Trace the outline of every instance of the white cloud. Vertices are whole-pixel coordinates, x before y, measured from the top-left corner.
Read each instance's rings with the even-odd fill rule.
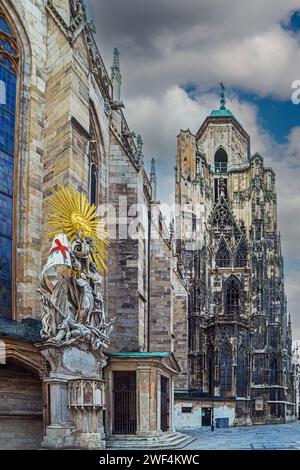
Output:
[[[121,60],[124,79],[124,97],[158,95],[174,85],[183,84],[190,81],[199,85],[203,92],[221,80],[233,86],[252,91],[262,96],[271,95],[284,99],[291,95],[291,83],[299,77],[300,50],[298,37],[283,27],[293,11],[299,9],[299,0],[271,0],[244,2],[237,0],[216,1],[212,0],[152,0],[151,2],[112,0],[105,2],[93,0],[92,4],[96,15],[100,48],[109,64],[113,45],[121,49]]]
[[[186,91],[177,86],[173,86],[160,96],[143,98],[139,96],[127,101],[126,112],[133,127],[142,133],[145,146],[145,152],[148,162],[153,156],[157,159],[159,168],[158,177],[158,198],[163,202],[174,203],[174,177],[173,168],[175,164],[176,146],[176,137],[179,132],[180,128],[189,128],[195,134],[205,118],[218,104],[218,96],[211,94],[204,94],[191,98]],[[251,153],[258,151],[264,157],[266,166],[272,166],[277,176],[279,230],[282,232],[283,255],[300,261],[299,241],[300,237],[300,127],[296,127],[291,131],[286,144],[278,144],[266,130],[260,125],[256,106],[251,103],[240,100],[236,95],[228,103],[229,108],[247,131],[251,138]],[[300,273],[293,273],[289,272],[286,280],[289,303],[289,311],[295,319],[295,334],[300,337],[300,322],[296,319],[297,305],[295,294],[299,289]]]
[[[195,133],[210,110],[217,106],[218,98],[209,91],[221,80],[233,88],[255,93],[260,96],[272,96],[279,99],[290,99],[292,82],[300,78],[300,38],[283,27],[287,24],[293,11],[299,10],[299,0],[253,0],[249,2],[238,0],[154,0],[147,2],[136,0],[89,0],[94,11],[99,49],[109,67],[111,60],[113,47],[118,46],[121,52],[122,86],[123,96],[126,106],[125,112],[130,126],[141,134],[145,143],[145,156],[148,161],[154,156],[158,161],[158,197],[163,201],[173,200],[176,145],[176,136],[181,128],[189,128]],[[286,144],[278,144],[260,124],[256,107],[251,103],[243,101],[234,95],[228,105],[250,135],[252,151],[258,151],[264,156],[266,165],[273,166],[277,176],[279,227],[282,233],[283,251],[284,255],[300,261],[299,241],[300,237],[300,126],[292,129]],[[294,313],[296,336],[300,337],[300,325],[297,318],[297,292],[300,280],[300,273],[289,271],[286,281],[290,312]],[[180,86],[191,82],[197,86],[199,95],[192,99]]]

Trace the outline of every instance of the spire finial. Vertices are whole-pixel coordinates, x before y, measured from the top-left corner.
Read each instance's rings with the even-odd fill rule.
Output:
[[[222,81],[220,84],[221,91],[220,96],[220,110],[226,110],[225,103],[226,103],[225,94],[225,87]]]
[[[113,100],[119,102],[120,102],[121,98],[121,80],[120,59],[120,55],[119,51],[117,47],[116,46],[113,50],[113,62],[111,68],[111,79],[113,87]]]
[[[139,163],[143,165],[143,141],[141,135],[139,134],[136,139],[136,150],[137,148],[136,155],[137,159]]]
[[[155,203],[157,199],[156,193],[157,191],[157,184],[156,167],[156,163],[154,157],[153,159],[152,157],[151,162],[150,181],[152,189],[152,199]]]
[[[115,78],[121,79],[120,62],[120,53],[118,48],[116,46],[113,50],[113,63],[111,68],[112,72],[112,79]]]
[[[119,51],[117,47],[116,46],[113,50],[113,68],[120,68],[120,55]]]
[[[156,180],[156,163],[154,158],[152,158],[151,161],[151,170],[150,175],[153,180],[155,178]]]

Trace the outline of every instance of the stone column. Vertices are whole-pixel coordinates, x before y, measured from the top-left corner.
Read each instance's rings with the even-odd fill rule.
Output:
[[[136,394],[137,404],[137,429],[136,434],[148,434],[150,430],[149,424],[150,400],[150,366],[142,366],[137,368],[137,390]]]
[[[156,368],[151,366],[142,366],[137,368],[137,429],[136,433],[142,435],[157,434],[158,430],[158,414],[161,410],[158,410],[157,389],[158,378],[159,376],[156,372]]]
[[[161,376],[157,371],[157,406],[156,410],[157,420],[157,430],[160,431],[161,431]]]
[[[173,377],[170,377],[169,382],[169,395],[170,393],[169,400],[169,404],[170,402],[169,409],[169,429],[171,432],[175,432],[175,430],[173,426],[173,420],[174,402],[174,381]]]
[[[74,439],[72,435],[75,427],[71,419],[70,412],[68,406],[68,382],[66,379],[57,377],[51,377],[44,380],[49,386],[50,404],[50,423],[46,430],[46,434],[42,442],[42,447],[51,448],[61,448],[72,447]]]
[[[107,434],[111,435],[113,432],[113,397],[113,374],[111,370],[107,370],[106,375],[107,384],[106,399],[107,406],[106,407],[105,431]]]
[[[157,375],[155,367],[151,367],[149,381],[150,382],[149,387],[150,394],[149,401],[149,429],[152,433],[153,432],[157,430],[156,408],[157,408],[156,392],[157,386]]]

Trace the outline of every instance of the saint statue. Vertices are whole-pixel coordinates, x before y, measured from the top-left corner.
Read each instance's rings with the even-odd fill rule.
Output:
[[[84,343],[94,349],[107,349],[109,342],[109,337],[112,327],[112,322],[106,321],[103,298],[101,293],[102,285],[101,271],[106,270],[106,248],[108,244],[107,237],[102,221],[96,218],[95,206],[90,206],[84,194],[78,194],[73,187],[69,190],[62,186],[59,191],[54,191],[54,196],[50,203],[54,209],[50,217],[50,225],[56,229],[49,234],[54,237],[48,260],[41,274],[41,288],[39,292],[42,298],[42,326],[41,335],[46,341],[58,344]]]

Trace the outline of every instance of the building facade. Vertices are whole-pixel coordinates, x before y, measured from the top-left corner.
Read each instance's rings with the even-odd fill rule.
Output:
[[[294,374],[295,390],[296,412],[296,416],[299,421],[300,417],[300,355],[299,340],[295,340],[297,341],[293,341],[293,356]]]
[[[185,389],[177,390],[176,420],[196,427],[201,419],[204,425],[210,425],[214,417],[219,425],[237,425],[285,422],[295,418],[295,399],[293,389],[293,374],[291,350],[291,324],[287,312],[280,238],[277,225],[277,197],[275,187],[275,175],[272,169],[265,167],[263,157],[258,154],[250,155],[250,136],[232,113],[226,108],[224,92],[222,88],[220,108],[211,112],[194,136],[189,130],[181,131],[178,137],[178,146],[176,180],[176,201],[178,210],[176,218],[177,248],[180,270],[189,283],[189,380]]]
[[[283,266],[276,224],[276,199],[273,170],[264,168],[260,155],[250,157],[249,136],[228,110],[217,111],[204,122],[196,136],[187,131],[179,134],[176,185],[176,200],[182,207],[176,218],[176,229],[168,230],[156,198],[157,181],[154,160],[149,177],[144,166],[143,142],[127,124],[121,90],[122,80],[118,49],[114,49],[111,69],[108,73],[94,38],[94,27],[88,20],[83,0],[1,0],[0,7],[0,385],[0,448],[12,448],[120,446],[134,447],[138,443],[143,447],[176,445],[187,438],[174,429],[212,423],[215,402],[214,418],[229,417],[231,425],[259,422],[280,422],[293,418],[290,359],[291,326],[287,319],[283,282]],[[45,345],[40,334],[41,326],[40,273],[48,257],[51,241],[48,236],[51,192],[62,184],[83,193],[97,206],[109,229],[108,272],[103,278],[102,291],[107,318],[114,321],[105,367],[100,381],[83,373],[77,381],[75,371],[62,376],[53,357],[43,353]],[[99,381],[103,392],[90,421],[83,418],[90,414],[92,402],[80,403],[83,411],[79,420],[77,402],[72,399],[74,379],[82,389],[95,392]]]
[[[1,217],[0,314],[1,363],[0,368],[0,444],[2,448],[36,448],[42,445],[53,447],[87,447],[111,440],[111,447],[124,436],[139,436],[140,445],[148,446],[158,438],[166,443],[186,439],[173,431],[173,382],[181,369],[184,377],[187,355],[182,353],[177,361],[173,353],[176,345],[184,351],[187,326],[187,289],[176,268],[169,235],[156,200],[156,175],[153,161],[150,179],[145,171],[142,139],[131,130],[126,121],[121,98],[121,74],[118,51],[114,50],[111,71],[107,72],[94,38],[94,28],[87,18],[84,2],[80,0],[0,0],[0,163],[1,173],[0,204]],[[83,415],[79,417],[72,403],[71,383],[58,372],[53,358],[47,361],[42,353],[40,287],[39,275],[47,259],[51,244],[48,235],[51,191],[61,184],[86,194],[90,202],[96,205],[107,222],[109,230],[108,272],[103,279],[102,293],[109,321],[114,320],[104,373],[105,395],[96,414],[87,422]],[[80,388],[96,390],[99,384],[81,375]],[[91,413],[88,403],[85,413]]]

